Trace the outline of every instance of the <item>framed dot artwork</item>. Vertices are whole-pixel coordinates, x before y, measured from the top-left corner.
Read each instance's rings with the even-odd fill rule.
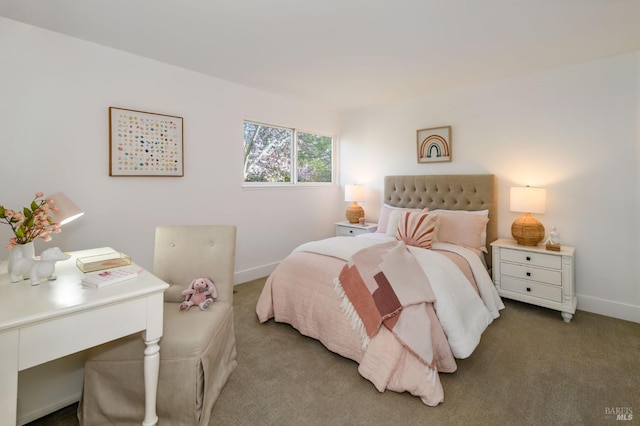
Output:
[[[180,177],[184,176],[183,150],[183,118],[174,116],[114,107],[109,107],[109,176],[161,176]]]

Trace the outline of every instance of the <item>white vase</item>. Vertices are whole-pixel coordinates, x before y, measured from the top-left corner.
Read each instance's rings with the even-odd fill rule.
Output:
[[[35,248],[33,242],[28,242],[30,243],[16,245],[10,252],[9,260],[8,265],[8,272],[11,273],[13,268],[13,264],[19,259],[35,259]]]

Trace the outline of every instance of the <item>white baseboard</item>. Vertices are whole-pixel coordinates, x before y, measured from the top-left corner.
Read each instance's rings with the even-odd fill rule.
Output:
[[[598,314],[633,322],[640,323],[640,306],[632,305],[610,300],[581,295],[577,295],[578,303],[577,309]],[[280,262],[276,262],[271,264],[265,265],[255,268],[235,272],[234,280],[235,284],[239,284],[247,282],[270,275]]]
[[[270,275],[275,269],[280,262],[276,262],[271,264],[265,265],[258,267],[249,269],[242,271],[236,271],[234,277],[234,283],[239,284],[247,282]]]
[[[578,302],[577,309],[589,312],[607,316],[623,320],[640,323],[640,306],[632,305],[610,300],[587,296],[577,295]]]
[[[79,401],[82,392],[84,371],[85,352],[79,352],[74,354],[45,363],[19,372],[18,379],[17,422],[20,426]]]
[[[577,295],[578,303],[577,309],[632,322],[640,323],[640,306],[632,305],[610,300],[581,295]],[[270,275],[280,262],[276,262],[271,264],[236,272],[234,278],[235,285],[247,282]]]
[[[81,396],[81,392],[79,392],[74,394],[68,395],[60,399],[55,402],[43,407],[40,407],[28,413],[23,413],[17,420],[17,424],[21,426],[31,422],[61,409],[75,403],[79,401]]]

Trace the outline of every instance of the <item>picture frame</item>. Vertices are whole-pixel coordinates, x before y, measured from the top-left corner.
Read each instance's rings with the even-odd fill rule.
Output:
[[[184,176],[183,140],[183,117],[174,116],[109,106],[109,176],[128,176],[155,177],[159,176],[178,177]]]
[[[452,162],[452,149],[451,126],[440,127],[430,128],[417,130],[417,159],[418,163]]]

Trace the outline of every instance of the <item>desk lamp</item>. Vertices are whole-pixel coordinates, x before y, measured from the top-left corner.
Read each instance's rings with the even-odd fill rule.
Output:
[[[78,218],[84,214],[63,192],[57,192],[45,198],[47,199],[51,199],[56,207],[56,211],[51,212],[57,222],[59,222],[60,226],[64,225]],[[56,280],[57,278],[55,272],[48,277],[48,280]]]
[[[72,221],[76,219],[84,214],[64,193],[59,192],[51,195],[45,198],[52,200],[57,208],[53,213],[57,222],[59,222],[61,226]]]

